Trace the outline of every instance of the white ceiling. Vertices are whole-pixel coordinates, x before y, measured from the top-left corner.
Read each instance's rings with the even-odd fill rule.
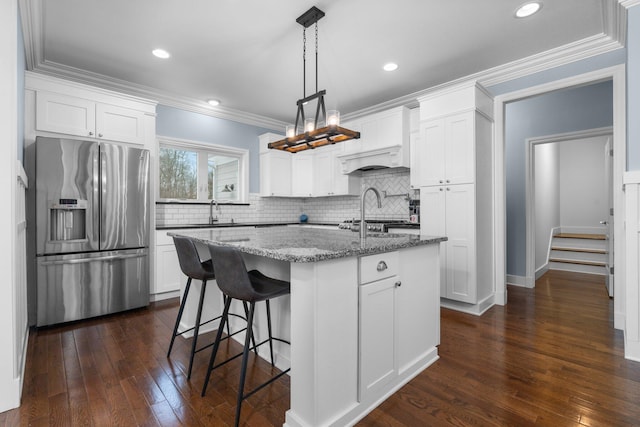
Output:
[[[337,108],[345,115],[391,100],[408,99],[411,94],[527,57],[535,58],[545,53],[553,52],[577,46],[584,50],[618,41],[615,33],[619,8],[617,0],[544,0],[542,11],[528,19],[514,19],[514,12],[523,0],[189,0],[21,0],[28,64],[30,69],[159,99],[162,103],[206,107],[204,101],[215,97],[223,103],[211,113],[244,112],[271,123],[291,122],[295,119],[296,100],[302,97],[302,27],[294,20],[314,4],[327,14],[319,22],[319,89],[326,89],[327,109]],[[314,28],[307,29],[307,95],[314,92]],[[158,46],[173,54],[169,60],[161,60],[150,54]],[[390,73],[382,70],[382,65],[389,61],[398,62],[399,70]]]

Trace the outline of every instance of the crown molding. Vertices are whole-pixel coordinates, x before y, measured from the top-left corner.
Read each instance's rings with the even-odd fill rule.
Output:
[[[627,9],[633,6],[640,5],[640,0],[619,0],[620,4]]]
[[[120,92],[134,96],[151,99],[163,105],[201,114],[273,130],[280,131],[285,128],[286,123],[278,120],[221,106],[213,107],[201,100],[169,93],[146,86],[132,83],[127,81],[49,61],[42,61],[33,71],[42,74],[65,79],[78,83],[87,84],[104,89]]]
[[[495,85],[623,48],[626,43],[627,8],[640,4],[640,0],[602,0],[604,32],[572,43],[441,84],[344,115],[342,120],[349,120],[395,107],[404,106],[414,108],[418,106],[418,98],[470,81],[474,81],[486,87]],[[154,99],[160,104],[210,116],[274,130],[281,132],[287,123],[282,121],[221,106],[213,107],[201,100],[170,93],[153,88],[44,60],[44,36],[42,28],[43,0],[19,0],[28,69],[40,73],[142,97]]]
[[[345,120],[349,120],[401,105],[412,107],[418,106],[417,100],[430,94],[473,82],[477,82],[483,86],[487,87],[502,83],[543,71],[609,52],[623,47],[619,42],[604,34],[599,34],[576,42],[489,69],[438,85],[369,107],[355,112],[343,115]]]

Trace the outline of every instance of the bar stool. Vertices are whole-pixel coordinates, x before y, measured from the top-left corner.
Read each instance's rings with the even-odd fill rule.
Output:
[[[194,332],[187,377],[190,380],[195,354],[213,345],[212,343],[197,350],[197,344],[200,327],[221,318],[223,316],[218,316],[201,323],[202,312],[207,282],[216,278],[212,261],[210,259],[205,261],[201,260],[196,247],[194,241],[189,238],[180,236],[174,236],[173,238],[177,253],[181,270],[188,277],[184,294],[180,306],[173,332],[167,355],[169,358],[176,337],[193,330]],[[190,290],[192,279],[201,280],[202,284],[197,312],[194,326],[178,333],[179,326]],[[248,308],[246,302],[244,305],[245,316],[248,316]],[[246,317],[231,313],[229,314],[246,320]],[[226,339],[230,336],[228,323],[227,326],[227,335]],[[226,303],[226,296],[223,297]],[[240,333],[243,329],[235,333]],[[252,335],[254,345],[255,340]]]
[[[242,255],[238,249],[231,247],[208,244],[216,273],[216,280],[219,288],[227,296],[221,322],[213,348],[201,396],[204,396],[213,370],[239,355],[214,366],[223,327],[228,321],[229,310],[231,302],[234,299],[249,303],[249,310],[247,322],[247,330],[243,352],[236,408],[235,427],[239,425],[242,401],[288,372],[290,368],[280,373],[248,393],[244,393],[248,356],[249,351],[253,349],[257,353],[257,347],[269,342],[271,357],[271,363],[274,367],[273,346],[274,340],[289,344],[289,342],[272,336],[271,314],[269,300],[290,293],[290,282],[269,278],[256,270],[247,271]],[[266,301],[268,338],[256,345],[254,340],[252,348],[250,338],[253,333],[253,322],[255,307],[255,302]]]

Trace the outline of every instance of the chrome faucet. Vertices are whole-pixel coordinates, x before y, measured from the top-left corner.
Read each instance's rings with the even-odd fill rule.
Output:
[[[379,192],[376,188],[372,187],[368,187],[363,191],[361,195],[360,206],[360,238],[362,239],[366,238],[367,226],[365,219],[365,198],[367,191],[372,190],[375,194],[377,198],[378,209],[382,207],[381,201],[381,197]]]
[[[209,224],[213,224],[216,221],[218,221],[217,214],[215,218],[213,216],[213,209],[214,203],[216,207],[216,211],[219,211],[219,208],[217,200],[211,198],[210,207]]]

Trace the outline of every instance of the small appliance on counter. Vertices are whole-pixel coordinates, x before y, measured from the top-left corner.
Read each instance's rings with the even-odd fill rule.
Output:
[[[91,141],[37,137],[35,145],[35,175],[35,237],[37,326],[47,325],[93,317],[148,305],[149,301],[149,150]]]
[[[420,200],[418,199],[410,199],[409,202],[409,221],[412,223],[419,223],[420,221]]]

